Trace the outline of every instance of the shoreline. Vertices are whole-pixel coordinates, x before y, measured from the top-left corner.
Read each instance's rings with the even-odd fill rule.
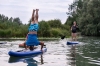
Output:
[[[0,38],[0,40],[25,40],[27,38]],[[47,40],[52,39],[56,39],[54,40],[58,39],[62,39],[60,38],[53,38],[55,37],[50,38],[44,37],[39,38],[37,39],[49,39]]]

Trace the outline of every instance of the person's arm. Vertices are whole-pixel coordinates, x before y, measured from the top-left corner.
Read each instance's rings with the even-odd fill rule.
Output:
[[[77,26],[76,24],[76,29],[79,30],[78,24]]]
[[[39,17],[38,13],[39,9],[36,9],[35,21],[35,23],[38,23],[38,19]]]
[[[35,23],[34,22],[34,16],[35,10],[33,9],[32,17],[31,20],[31,24]]]
[[[72,27],[71,25],[71,29],[72,31]]]
[[[78,28],[78,25],[75,26]]]

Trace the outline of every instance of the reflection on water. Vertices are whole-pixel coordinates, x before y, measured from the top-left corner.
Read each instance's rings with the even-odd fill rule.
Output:
[[[32,58],[28,58],[27,60],[26,58],[24,62],[27,63],[27,66],[38,66],[37,63],[37,61]]]
[[[8,62],[11,63],[15,63],[20,62],[27,63],[27,66],[38,66],[39,62],[35,60],[33,56],[31,57],[14,57],[12,56],[10,57]],[[43,55],[41,53],[40,58],[40,64],[44,64],[43,59]]]
[[[68,60],[71,62],[69,64],[72,66],[76,66],[76,45],[71,45],[71,48],[69,49],[70,53],[66,55],[68,55],[69,56]]]
[[[39,62],[35,60],[32,58],[27,58],[29,59],[25,59],[25,63],[27,63],[27,66],[38,66]],[[45,63],[43,61],[43,56],[41,54],[40,64],[41,64]]]

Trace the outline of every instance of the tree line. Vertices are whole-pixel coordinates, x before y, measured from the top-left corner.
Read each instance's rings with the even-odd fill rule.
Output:
[[[70,16],[67,18],[69,19],[67,19],[65,24],[70,25],[71,25],[73,21],[76,21],[79,27],[80,31],[82,35],[91,36],[100,36],[100,0],[76,0],[71,4],[70,4],[68,9],[69,11],[65,13]]]
[[[9,38],[14,37],[12,38],[17,37],[26,37],[26,36],[28,32],[28,28],[30,23],[30,19],[28,24],[23,24],[19,17],[14,18],[12,17],[8,18],[8,17],[2,14],[0,14],[0,37],[3,38]],[[47,21],[43,20],[39,21],[39,25],[38,36],[41,37],[56,37],[54,38],[59,37],[60,37],[64,35],[66,36],[70,36],[70,26],[68,25],[62,24],[60,19],[52,19],[54,20],[49,20]]]
[[[65,24],[62,24],[61,20],[59,19],[54,19],[46,21],[44,20],[39,21],[39,27],[38,36],[41,37],[59,37],[65,35],[65,36],[69,36],[71,35],[70,32],[71,34],[70,28],[73,22],[76,21],[79,27],[79,31],[80,31],[82,35],[91,36],[100,36],[100,19],[99,21],[100,17],[100,0],[74,0],[74,2],[73,3],[69,5],[68,12],[66,12],[66,15],[69,15],[67,19],[66,17],[66,21]],[[0,14],[0,37],[7,37],[5,38],[9,37],[7,38],[12,37],[25,37],[27,35],[28,31],[28,27],[30,23],[30,19],[28,24],[23,24],[19,17],[14,18],[12,17],[8,18],[8,17],[2,14]]]

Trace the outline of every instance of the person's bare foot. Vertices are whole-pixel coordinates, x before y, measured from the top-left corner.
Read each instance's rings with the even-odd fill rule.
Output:
[[[39,9],[36,9],[36,11],[39,11]]]
[[[33,9],[33,12],[35,12],[35,9]]]

